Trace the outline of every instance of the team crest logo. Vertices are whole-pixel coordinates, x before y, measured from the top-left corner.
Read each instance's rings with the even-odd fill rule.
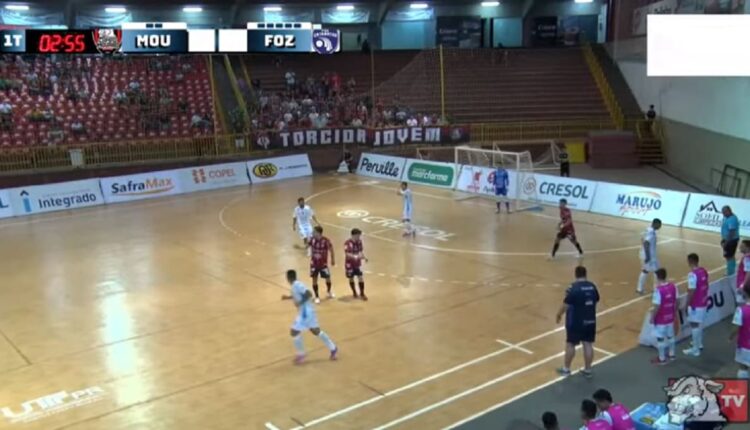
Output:
[[[93,32],[93,38],[95,45],[100,52],[104,54],[111,54],[120,50],[122,42],[122,30],[118,29],[95,29]]]
[[[340,35],[338,30],[318,29],[314,29],[312,35],[312,43],[314,51],[320,54],[327,55],[339,52],[340,48]]]
[[[706,379],[699,376],[685,376],[678,379],[670,380],[668,386],[663,388],[668,398],[667,407],[669,424],[682,425],[686,422],[695,422],[707,424],[711,424],[713,428],[721,428],[729,422],[748,422],[748,381],[735,379]]]
[[[260,135],[259,135],[256,141],[257,145],[265,150],[269,148],[271,142],[269,136],[266,134],[262,134]]]

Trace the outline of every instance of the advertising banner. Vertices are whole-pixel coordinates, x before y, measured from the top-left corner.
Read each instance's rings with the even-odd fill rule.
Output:
[[[480,48],[482,41],[482,18],[479,16],[438,16],[437,20],[436,45],[442,45],[446,47],[467,48]]]
[[[409,159],[407,162],[406,169],[402,180],[412,183],[416,183],[431,186],[445,188],[453,188],[456,178],[456,173],[455,164]]]
[[[719,232],[724,218],[721,212],[722,206],[730,206],[734,214],[738,217],[740,224],[740,236],[746,236],[750,235],[750,200],[703,194],[691,193],[682,226],[685,227],[703,230]]]
[[[495,196],[495,175],[496,169],[486,167],[466,165],[462,165],[460,171],[456,186],[456,190],[468,193],[485,195],[490,196]],[[509,181],[508,198],[516,198],[517,193],[516,179],[516,172],[513,170],[508,170]]]
[[[245,163],[241,162],[234,163],[220,164],[190,168],[180,169],[178,174],[180,186],[183,192],[191,192],[207,190],[244,185],[249,185],[250,181],[247,172],[247,167]]]
[[[683,213],[687,203],[688,193],[651,188],[603,182],[599,182],[591,208],[591,212],[620,217],[649,221],[655,218],[660,218],[664,224],[679,226],[682,220]]]
[[[677,12],[678,4],[678,0],[663,0],[638,8],[634,9],[632,21],[632,36],[641,36],[647,34],[647,16],[651,14],[673,14]]]
[[[20,216],[55,211],[66,210],[105,204],[99,185],[99,181],[95,179],[85,180],[45,185],[21,187],[8,190],[10,197],[10,204],[16,216]]]
[[[247,162],[247,169],[249,173],[251,182],[253,184],[307,176],[311,176],[313,173],[307,153],[287,156],[267,159],[252,160]]]
[[[359,164],[356,171],[358,175],[366,176],[389,180],[401,181],[406,162],[405,158],[381,155],[369,153],[363,153],[360,157]]]
[[[14,214],[13,209],[11,205],[11,190],[7,189],[3,189],[5,190],[0,190],[0,219],[5,218],[12,217]]]
[[[154,198],[165,196],[174,195],[182,193],[179,180],[179,175],[177,170],[169,170],[132,175],[103,178],[100,179],[101,186],[104,197],[106,203],[115,203]]]
[[[445,126],[423,127],[406,127],[381,129],[359,128],[332,128],[291,131],[256,133],[253,137],[256,147],[264,149],[271,149],[348,144],[364,145],[376,147],[409,144],[434,143],[464,143],[470,141],[469,128],[461,126]]]
[[[560,199],[565,198],[570,208],[583,211],[590,211],[597,186],[596,182],[584,180],[540,174],[536,173],[532,175],[525,175],[524,184],[520,187],[521,191],[521,199],[546,204],[555,205],[559,204]]]
[[[734,288],[734,277],[729,277],[712,282],[709,287],[709,301],[703,325],[704,329],[719,322],[733,314],[735,309]],[[691,332],[688,327],[687,312],[683,309],[687,296],[684,294],[677,299],[680,306],[679,315],[679,327],[681,328],[675,338],[679,341],[689,337]],[[653,326],[647,314],[642,325],[642,329],[639,338],[640,345],[656,347],[656,343]]]

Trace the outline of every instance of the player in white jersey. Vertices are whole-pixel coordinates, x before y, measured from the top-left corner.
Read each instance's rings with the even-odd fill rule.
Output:
[[[639,255],[642,263],[642,270],[638,279],[637,290],[638,294],[643,294],[646,281],[649,273],[655,274],[656,270],[660,268],[657,253],[657,236],[656,232],[661,228],[662,224],[661,220],[657,218],[652,221],[650,226],[642,236],[642,244]],[[654,289],[657,285],[656,280],[654,280]]]
[[[403,236],[409,236],[416,237],[416,230],[412,224],[413,208],[413,200],[412,191],[408,187],[408,182],[402,182],[398,192],[403,198],[403,209],[402,220],[404,224],[404,231]]]
[[[338,348],[326,333],[320,329],[312,299],[312,295],[302,282],[298,281],[296,271],[292,270],[288,270],[286,274],[286,278],[291,287],[291,295],[282,295],[282,300],[292,300],[297,308],[298,312],[297,316],[291,326],[290,332],[296,352],[296,356],[294,360],[294,364],[301,364],[306,355],[301,334],[302,331],[308,330],[323,341],[330,352],[330,360],[337,360]]]
[[[310,206],[306,205],[304,198],[300,197],[297,202],[298,204],[295,208],[293,214],[293,230],[298,232],[303,240],[304,244],[304,248],[308,248],[309,241],[313,234],[313,222],[317,225],[321,225],[316,218],[313,210]]]

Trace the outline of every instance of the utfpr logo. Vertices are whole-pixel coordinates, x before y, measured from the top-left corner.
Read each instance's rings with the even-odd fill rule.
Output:
[[[195,184],[205,183],[206,181],[206,176],[204,171],[205,170],[201,168],[199,169],[193,169],[192,172],[193,179]]]
[[[278,173],[278,167],[271,163],[261,163],[256,165],[253,169],[253,173],[256,177],[261,178],[270,178],[274,176]]]

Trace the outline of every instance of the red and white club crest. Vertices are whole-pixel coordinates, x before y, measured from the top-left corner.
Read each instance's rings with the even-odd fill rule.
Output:
[[[104,29],[97,29],[93,30],[93,39],[96,47],[101,53],[110,54],[119,51],[122,43],[122,29],[116,29],[106,28]]]

